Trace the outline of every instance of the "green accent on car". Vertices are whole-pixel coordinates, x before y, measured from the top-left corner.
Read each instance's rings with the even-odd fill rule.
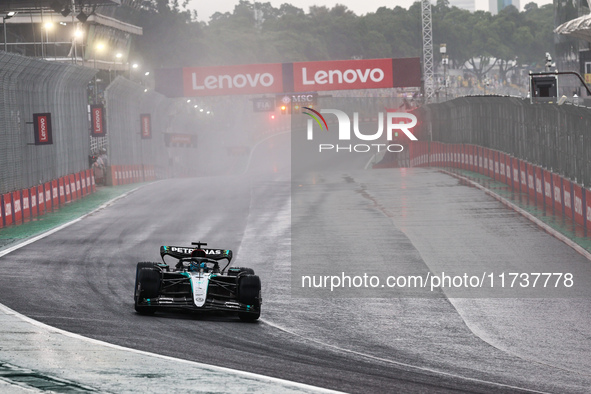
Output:
[[[188,278],[189,278],[189,282],[191,286],[191,291],[193,294],[192,281],[190,279],[191,277],[189,273],[185,272],[181,272],[180,275],[184,276]]]

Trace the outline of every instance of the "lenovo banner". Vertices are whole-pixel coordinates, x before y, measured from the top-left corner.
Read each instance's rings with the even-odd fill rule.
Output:
[[[303,91],[334,90],[357,89],[392,88],[392,59],[373,59],[369,60],[352,60],[307,62],[293,63],[293,73],[294,91],[298,92]]]
[[[183,68],[183,77],[184,95],[188,97],[194,96],[223,95],[257,94],[262,93],[274,93],[283,91],[282,68],[282,64],[277,63],[275,64],[263,64],[209,67]]]
[[[165,145],[168,147],[190,147],[197,148],[197,135],[174,133],[167,133],[163,136],[165,136]]]
[[[203,67],[193,67],[155,70],[156,91],[170,97],[181,97],[253,94],[306,92],[313,91],[368,89],[402,87],[421,87],[421,69],[420,58],[407,58],[387,59],[371,59],[282,63]]]
[[[293,63],[293,91],[297,92],[308,91],[367,89],[401,87],[421,87],[421,67],[419,58],[403,58],[399,59],[373,59],[305,62]]]
[[[39,113],[33,114],[33,118],[35,137],[35,145],[48,145],[53,144],[52,136],[51,115],[50,113]]]
[[[151,125],[151,115],[149,114],[141,114],[140,116],[141,128],[141,138],[144,139],[150,139],[152,138]]]
[[[92,124],[91,135],[93,137],[102,137],[106,136],[106,131],[104,121],[104,105],[91,105],[91,120]]]

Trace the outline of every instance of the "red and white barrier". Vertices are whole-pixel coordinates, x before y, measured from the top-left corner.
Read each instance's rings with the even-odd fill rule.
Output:
[[[14,222],[18,224],[22,223],[23,217],[22,212],[22,208],[21,191],[12,192],[13,216]]]
[[[52,180],[51,183],[51,190],[52,204],[54,209],[57,209],[59,206],[59,196],[58,181],[56,180]]]
[[[50,212],[52,209],[52,201],[51,186],[51,182],[48,182],[43,185],[44,190],[44,195],[45,207],[46,211]]]
[[[80,174],[78,173],[77,173],[73,175],[75,180],[76,194],[78,199],[82,198],[82,191],[80,178]]]
[[[528,181],[527,164],[526,162],[522,160],[518,160],[519,164],[520,174],[520,182],[521,186],[520,187],[520,191],[524,193],[528,193]]]
[[[551,174],[553,196],[554,208],[556,212],[562,212],[564,207],[562,192],[562,178],[557,174]]]
[[[37,200],[38,202],[37,192],[37,188],[35,187],[29,188],[30,202],[31,217],[35,217],[38,216],[38,205]]]
[[[6,193],[2,195],[2,208],[4,220],[4,225],[7,226],[11,225],[13,223],[12,198],[11,193]]]
[[[573,207],[574,219],[576,223],[582,226],[585,226],[585,217],[584,213],[585,203],[585,199],[584,201],[586,191],[583,187],[577,184],[572,183],[573,189],[573,199],[574,205]]]
[[[30,197],[29,189],[25,189],[21,191],[22,200],[23,208],[22,206],[23,214],[23,220],[26,221],[31,218]]]
[[[45,194],[42,185],[38,185],[40,186],[37,186],[37,201],[38,215],[40,216],[45,214],[46,207],[45,206]]]
[[[0,228],[16,224],[20,224],[33,218],[58,209],[65,204],[83,198],[97,191],[93,171],[89,169],[61,177],[30,188],[14,191],[0,195]],[[139,165],[129,166],[111,166],[111,172],[114,185],[128,184],[156,179],[153,166]],[[427,146],[424,152],[429,152]]]
[[[525,193],[538,204],[543,204],[547,210],[571,219],[579,225],[591,230],[591,191],[573,182],[547,170],[502,152],[487,148],[468,144],[447,144],[439,142],[418,141],[410,144],[409,148],[409,161],[411,167],[439,166],[460,168],[486,175],[509,186],[516,192]],[[141,169],[139,179],[136,175],[132,181],[142,180],[142,170],[145,180],[152,180],[154,176],[152,168],[145,166]]]

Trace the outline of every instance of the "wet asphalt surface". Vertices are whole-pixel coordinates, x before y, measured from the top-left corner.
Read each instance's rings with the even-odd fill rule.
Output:
[[[577,274],[577,282],[591,283],[588,260],[477,190],[462,185],[453,178],[429,169],[361,171],[368,157],[347,159],[346,164],[305,173],[292,184],[286,142],[279,139],[262,144],[246,176],[167,180],[145,186],[128,197],[59,232],[9,254],[0,260],[0,302],[34,319],[79,334],[133,348],[349,392],[527,392],[531,390],[551,392],[586,392],[591,385],[589,352],[591,348],[590,298],[544,298],[544,292],[533,298],[491,298],[487,295],[468,299],[455,298],[440,290],[430,297],[342,291],[339,295],[298,288],[297,276],[303,268],[291,266],[292,252],[338,272],[364,264],[367,271],[392,272],[403,266],[405,272],[436,273],[449,266],[527,271],[559,267]],[[157,261],[159,245],[186,245],[199,240],[208,242],[210,246],[235,250],[235,265],[253,267],[263,282],[263,313],[259,323],[242,323],[235,317],[223,315],[163,314],[140,316],[132,309],[135,266],[137,261]]]

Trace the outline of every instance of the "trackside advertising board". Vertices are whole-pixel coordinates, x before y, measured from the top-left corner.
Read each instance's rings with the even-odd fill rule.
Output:
[[[106,136],[106,131],[104,121],[104,105],[91,105],[91,119],[92,125],[91,132],[91,136],[96,137],[102,137]]]
[[[404,58],[400,59],[370,59],[262,64],[204,67],[191,67],[155,70],[156,90],[169,97],[186,97],[224,95],[257,94],[341,90],[368,89],[402,87],[421,87],[421,67],[419,58]]]
[[[373,59],[369,60],[352,60],[309,62],[293,63],[293,79],[294,87],[293,91],[297,92],[306,91],[363,89],[386,88],[392,87],[392,59]]]
[[[196,67],[183,69],[183,80],[184,96],[230,95],[268,93],[272,93],[283,90],[282,71],[282,64],[263,64],[215,67]]]
[[[37,113],[33,114],[33,118],[35,137],[35,145],[49,145],[53,144],[52,133],[51,117],[51,113]]]
[[[151,120],[151,115],[149,114],[140,114],[140,119],[141,129],[140,133],[141,135],[141,139],[151,139],[152,137]]]

